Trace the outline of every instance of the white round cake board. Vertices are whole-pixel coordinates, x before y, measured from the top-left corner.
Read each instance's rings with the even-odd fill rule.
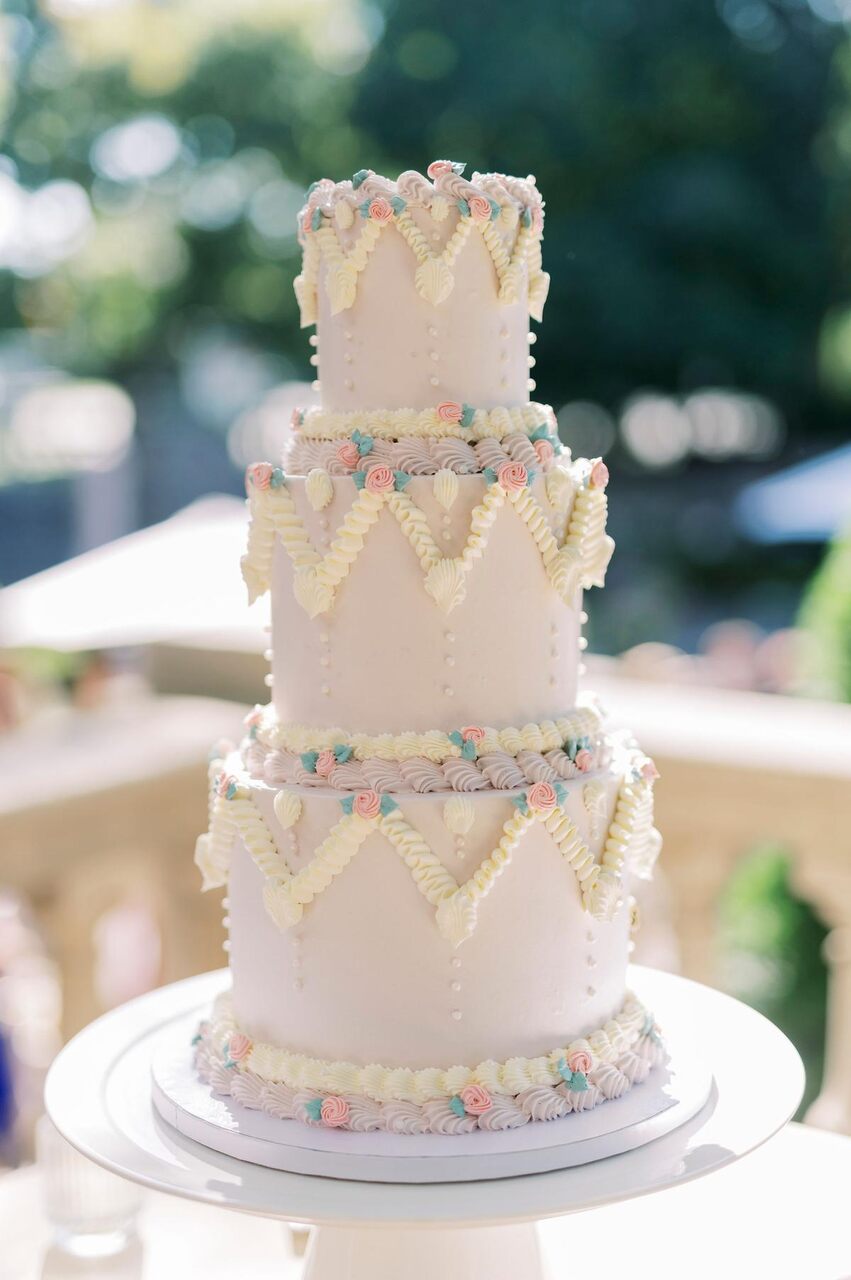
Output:
[[[672,1027],[673,1035],[665,1034],[671,1057],[667,1065],[653,1068],[647,1080],[616,1100],[608,1101],[591,1110],[500,1132],[477,1131],[460,1135],[397,1135],[384,1132],[358,1133],[304,1125],[300,1122],[272,1117],[214,1092],[194,1071],[191,1041],[210,1004],[201,1004],[150,1033],[153,1102],[161,1117],[182,1134],[224,1154],[275,1169],[327,1177],[386,1182],[443,1182],[494,1179],[571,1167],[616,1155],[653,1140],[691,1119],[706,1104],[713,1083],[706,1056],[692,1043],[690,1029]]]

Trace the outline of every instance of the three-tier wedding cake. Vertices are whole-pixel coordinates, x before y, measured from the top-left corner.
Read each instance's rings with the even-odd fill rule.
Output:
[[[654,765],[628,738],[607,732],[595,699],[578,693],[584,588],[602,585],[613,545],[605,530],[607,469],[601,460],[574,459],[559,440],[552,409],[531,401],[529,316],[540,321],[549,283],[541,264],[544,206],[533,179],[474,173],[468,181],[460,164],[440,160],[391,181],[365,169],[346,182],[315,182],[298,220],[304,264],[295,284],[303,326],[312,326],[321,402],[296,414],[286,457],[248,467],[251,526],[242,569],[252,598],[270,590],[272,605],[272,704],[252,711],[241,748],[211,766],[210,828],[195,852],[207,888],[224,885],[232,986],[197,1035],[197,1068],[214,1090],[278,1118],[359,1131],[454,1134],[510,1128],[591,1108],[643,1081],[665,1052],[652,1016],[626,988],[628,953],[638,917],[630,886],[651,873],[660,842],[652,823]]]

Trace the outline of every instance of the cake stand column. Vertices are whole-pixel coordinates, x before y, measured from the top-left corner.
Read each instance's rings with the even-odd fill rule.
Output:
[[[534,1222],[494,1227],[456,1227],[320,1226],[314,1230],[308,1250],[303,1280],[494,1280],[546,1280],[537,1229]]]

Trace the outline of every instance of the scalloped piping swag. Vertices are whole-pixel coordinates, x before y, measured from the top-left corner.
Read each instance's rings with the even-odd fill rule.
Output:
[[[215,796],[209,833],[197,841],[195,860],[203,875],[203,889],[222,886],[227,881],[230,849],[237,835],[266,879],[263,894],[266,911],[282,931],[300,922],[304,911],[350,863],[368,837],[379,831],[399,854],[419,891],[435,909],[437,926],[442,936],[456,948],[475,931],[479,903],[488,895],[528,829],[539,821],[551,836],[556,848],[577,876],[584,909],[596,920],[611,920],[623,902],[624,876],[632,871],[647,876],[660,843],[651,839],[652,781],[631,774],[621,782],[615,812],[599,863],[583,841],[566,810],[563,784],[536,783],[511,799],[514,807],[496,846],[467,881],[460,885],[403,814],[394,796],[364,790],[340,801],[341,816],[306,866],[294,874],[279,850],[246,785],[235,774],[214,775]],[[291,824],[299,819],[300,807],[286,804],[279,814],[286,813]]]
[[[425,589],[442,611],[449,614],[466,596],[466,577],[487,548],[489,533],[499,511],[508,503],[529,530],[554,589],[565,603],[573,604],[578,589],[602,585],[615,543],[606,533],[605,467],[574,464],[578,484],[563,543],[559,544],[542,510],[529,489],[530,477],[522,465],[511,464],[517,480],[498,478],[493,472],[484,472],[485,494],[473,511],[464,550],[456,557],[443,557],[422,510],[403,491],[410,477],[388,471],[388,488],[380,491],[370,488],[377,471],[369,472],[324,557],[313,545],[298,514],[282,470],[265,463],[248,468],[247,479],[251,516],[247,552],[241,563],[251,602],[269,590],[275,535],[279,537],[295,568],[295,597],[311,618],[330,611],[336,592],[363,547],[366,536],[385,506],[391,511],[416,554],[423,571]]]
[[[519,302],[526,284],[529,314],[540,322],[549,286],[549,276],[543,272],[540,247],[543,231],[542,203],[532,185],[525,194],[529,203],[517,204],[513,199],[502,202],[469,184],[456,185],[456,174],[448,182],[455,190],[442,193],[440,179],[434,189],[421,178],[422,186],[413,202],[399,193],[399,187],[370,174],[356,176],[352,184],[316,183],[300,218],[300,237],[304,253],[302,271],[294,283],[303,328],[317,323],[317,293],[321,264],[325,264],[325,287],[333,316],[352,307],[356,299],[358,282],[383,231],[393,228],[409,246],[414,260],[414,286],[422,298],[437,307],[452,294],[455,283],[453,267],[473,231],[479,232],[492,260],[496,276],[498,302],[503,306]],[[443,222],[453,210],[459,219],[442,250],[434,253],[426,236],[409,213],[409,204],[420,209],[435,222]],[[345,248],[338,231],[347,232],[357,219],[363,222],[349,246]],[[352,196],[361,187],[360,198]]]

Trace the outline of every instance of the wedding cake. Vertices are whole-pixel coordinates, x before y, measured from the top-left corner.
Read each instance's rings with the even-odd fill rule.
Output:
[[[224,886],[232,989],[219,999],[196,1036],[197,1069],[215,1091],[276,1117],[332,1128],[412,1134],[502,1130],[591,1108],[640,1084],[666,1054],[652,1016],[626,987],[627,962],[639,916],[631,893],[636,879],[650,876],[660,843],[652,821],[655,767],[630,738],[608,732],[596,701],[579,691],[584,589],[602,586],[613,544],[606,532],[608,470],[601,460],[574,459],[558,437],[553,410],[531,400],[529,317],[540,321],[549,284],[540,259],[545,209],[533,179],[464,172],[462,164],[440,161],[392,181],[365,169],[348,181],[314,183],[298,219],[303,264],[295,285],[303,326],[315,326],[318,405],[295,412],[286,456],[248,467],[249,540],[242,568],[251,597],[272,593],[271,704],[250,713],[241,747],[211,764],[210,825],[195,851],[206,888]]]

